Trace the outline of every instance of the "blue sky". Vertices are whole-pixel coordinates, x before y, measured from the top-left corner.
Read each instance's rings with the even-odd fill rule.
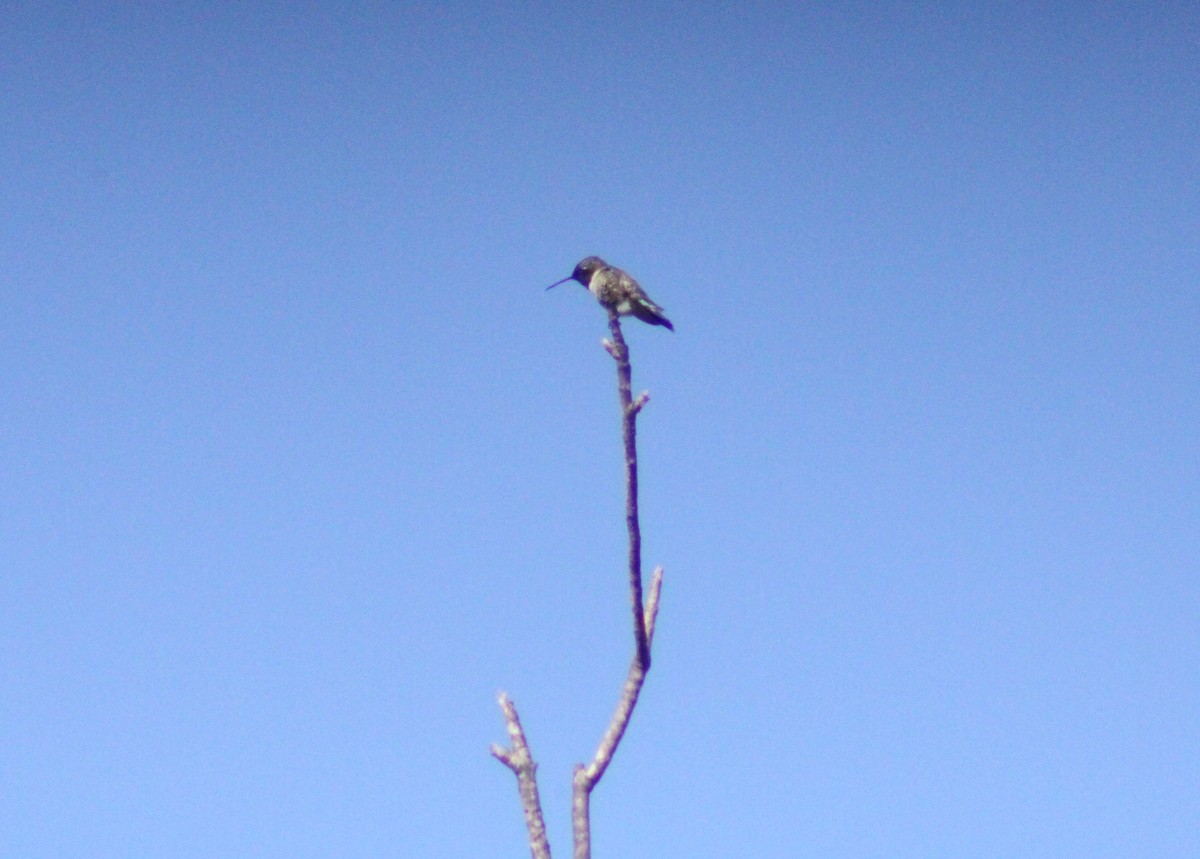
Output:
[[[537,759],[552,843],[567,854],[570,766],[593,754],[629,661],[619,428],[603,311],[576,285],[543,291],[590,253],[630,270],[672,317],[678,332],[627,324],[637,387],[653,395],[640,420],[643,553],[667,569],[654,666],[626,741],[592,801],[596,856],[1190,857],[1200,855],[1200,405],[1200,16],[1194,4],[164,4],[5,4],[0,54],[0,750],[0,855],[19,857],[526,856],[513,777],[486,752],[504,734],[494,695],[504,688],[517,701]]]

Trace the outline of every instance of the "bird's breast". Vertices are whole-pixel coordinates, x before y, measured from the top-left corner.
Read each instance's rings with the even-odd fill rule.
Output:
[[[597,274],[592,283],[592,291],[596,298],[603,304],[607,306],[616,307],[621,312],[619,305],[624,305],[627,310],[631,292],[618,275]]]

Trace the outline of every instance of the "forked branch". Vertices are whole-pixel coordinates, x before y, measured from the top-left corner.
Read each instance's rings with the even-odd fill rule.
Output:
[[[575,859],[590,859],[590,795],[609,765],[628,725],[645,679],[648,665],[635,653],[616,709],[590,765],[578,764],[574,770],[572,812]],[[663,568],[657,567],[652,577],[643,619],[647,649],[652,643],[662,581]]]
[[[536,778],[537,766],[532,757],[515,706],[503,691],[498,699],[506,724],[512,748],[506,749],[496,744],[491,745],[491,753],[516,775],[519,795],[526,821],[531,851],[533,859],[550,859],[551,855],[542,812]]]

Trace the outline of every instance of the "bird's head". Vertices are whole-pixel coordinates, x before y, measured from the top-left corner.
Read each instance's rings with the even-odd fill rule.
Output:
[[[587,287],[594,273],[605,267],[606,263],[600,258],[595,256],[589,256],[580,261],[575,267],[571,275],[547,287],[548,290],[569,280],[574,280]]]

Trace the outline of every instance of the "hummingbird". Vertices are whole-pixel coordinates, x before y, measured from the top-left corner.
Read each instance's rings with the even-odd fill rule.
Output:
[[[674,326],[667,318],[662,308],[650,299],[638,283],[626,272],[608,264],[599,257],[589,256],[579,262],[570,276],[550,285],[547,290],[573,279],[585,286],[605,308],[614,310],[620,316],[631,315],[649,324],[663,326],[672,331]]]

